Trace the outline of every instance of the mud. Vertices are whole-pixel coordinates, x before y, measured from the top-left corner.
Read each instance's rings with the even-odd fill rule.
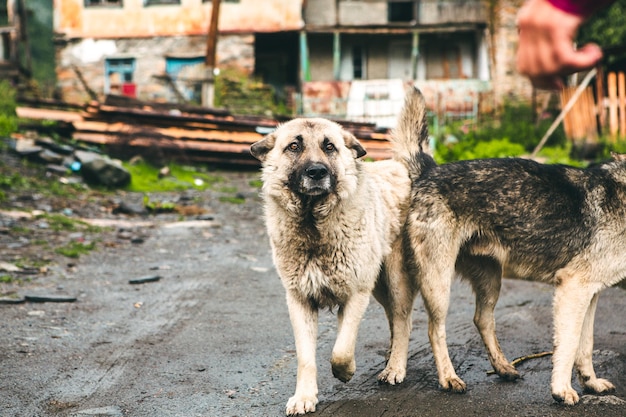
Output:
[[[247,184],[258,176],[257,172],[224,174],[247,196],[245,204],[220,203],[210,190],[196,197],[200,204],[211,208],[213,220],[174,219],[166,217],[125,218],[143,238],[143,243],[102,246],[72,264],[58,262],[45,277],[23,285],[20,292],[76,296],[76,303],[28,303],[0,306],[0,416],[280,416],[295,387],[296,358],[283,290],[274,269],[256,190]],[[518,365],[524,379],[511,383],[486,374],[490,367],[479,336],[472,323],[473,297],[468,284],[456,282],[448,322],[450,353],[458,372],[468,385],[468,393],[460,395],[440,391],[426,330],[426,316],[420,301],[415,303],[407,380],[397,387],[378,385],[375,375],[383,369],[389,334],[383,310],[373,299],[361,327],[357,347],[357,374],[345,385],[332,377],[329,360],[335,333],[335,316],[329,312],[321,313],[318,348],[319,416],[626,416],[626,293],[616,287],[602,293],[596,318],[595,362],[598,375],[610,379],[618,389],[612,396],[585,396],[580,404],[570,408],[555,403],[550,394],[551,357],[530,360]],[[508,359],[551,350],[551,288],[544,284],[505,280],[496,313],[500,340]],[[132,285],[128,280],[159,274],[159,281]]]

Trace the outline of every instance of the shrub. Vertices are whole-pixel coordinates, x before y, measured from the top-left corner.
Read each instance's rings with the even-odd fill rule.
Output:
[[[16,94],[15,90],[8,81],[4,80],[0,82],[0,136],[7,136],[16,131],[18,127],[17,121],[16,110],[17,105],[15,100]]]

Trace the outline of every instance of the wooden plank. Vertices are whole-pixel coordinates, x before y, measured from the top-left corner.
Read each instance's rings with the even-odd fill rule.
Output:
[[[609,98],[609,133],[612,140],[614,140],[617,138],[618,130],[618,113],[617,90],[617,77],[615,72],[610,72],[607,77],[607,86]]]
[[[626,80],[624,76],[624,72],[620,71],[617,75],[617,93],[618,97],[619,119],[619,133],[622,138],[626,137],[626,112],[625,114],[626,106]]]
[[[44,120],[49,120],[69,122],[74,122],[82,120],[82,115],[78,112],[61,110],[26,107],[18,106],[16,109],[16,113],[18,117],[27,119]]]
[[[74,140],[95,144],[109,146],[116,146],[142,148],[157,148],[165,150],[189,152],[224,153],[233,154],[243,154],[250,155],[250,145],[245,143],[205,142],[190,140],[181,140],[177,139],[167,140],[133,135],[126,137],[115,135],[111,135],[100,133],[76,132],[73,136]],[[391,147],[383,148],[370,147],[365,144],[367,152],[366,159],[380,160],[390,158],[392,155]]]

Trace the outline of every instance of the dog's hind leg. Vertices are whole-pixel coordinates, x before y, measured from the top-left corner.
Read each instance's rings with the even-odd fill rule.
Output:
[[[295,394],[288,401],[286,407],[286,415],[297,415],[304,414],[308,412],[314,412],[318,401],[317,395],[318,391],[316,376],[316,353],[317,331],[318,313],[317,309],[304,302],[299,298],[287,291],[287,304],[294,334],[298,366],[297,371],[297,381]]]
[[[579,400],[578,394],[571,386],[572,372],[576,359],[580,359],[581,355],[588,355],[590,341],[588,332],[591,325],[590,320],[586,320],[591,308],[593,313],[595,309],[591,307],[592,301],[598,290],[590,285],[581,283],[584,271],[561,269],[555,276],[557,284],[554,297],[554,344],[553,365],[551,384],[552,395],[555,400],[570,405],[576,404]],[[585,340],[582,354],[580,346],[583,337],[583,330],[585,326]],[[589,358],[580,362],[586,362]]]
[[[378,381],[394,385],[400,383],[405,379],[408,354],[408,346],[412,324],[411,315],[415,297],[417,292],[415,282],[408,277],[403,264],[402,252],[400,248],[393,250],[384,267],[374,292],[374,297],[383,305],[390,326],[391,338],[390,348],[385,369],[377,377]]]
[[[350,296],[345,305],[341,306],[338,312],[338,331],[337,338],[332,353],[331,360],[332,372],[335,377],[343,382],[348,382],[352,377],[356,369],[356,364],[354,355],[359,326],[364,313],[369,303],[370,296],[370,292],[365,293],[356,293]]]
[[[593,298],[584,319],[580,343],[575,360],[575,368],[577,372],[578,379],[585,392],[598,393],[610,392],[615,390],[614,385],[609,381],[605,379],[597,378],[594,370],[592,361],[593,343],[593,329],[595,316],[595,312],[599,295],[597,292]]]
[[[520,378],[520,374],[507,359],[502,351],[497,338],[494,311],[501,289],[502,266],[498,261],[490,257],[464,254],[457,261],[457,271],[465,278],[470,280],[475,294],[476,302],[474,321],[484,343],[491,364],[496,373],[503,379],[510,381]]]

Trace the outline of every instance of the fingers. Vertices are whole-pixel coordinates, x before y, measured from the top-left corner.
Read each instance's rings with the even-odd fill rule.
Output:
[[[518,17],[519,42],[516,60],[516,66],[519,73],[527,76],[536,88],[547,89],[558,89],[563,87],[563,76],[591,68],[601,60],[602,52],[599,46],[595,44],[589,44],[579,49],[575,49],[574,42],[578,29],[585,19],[580,16],[570,14],[554,7],[547,0],[530,0],[519,10]]]

